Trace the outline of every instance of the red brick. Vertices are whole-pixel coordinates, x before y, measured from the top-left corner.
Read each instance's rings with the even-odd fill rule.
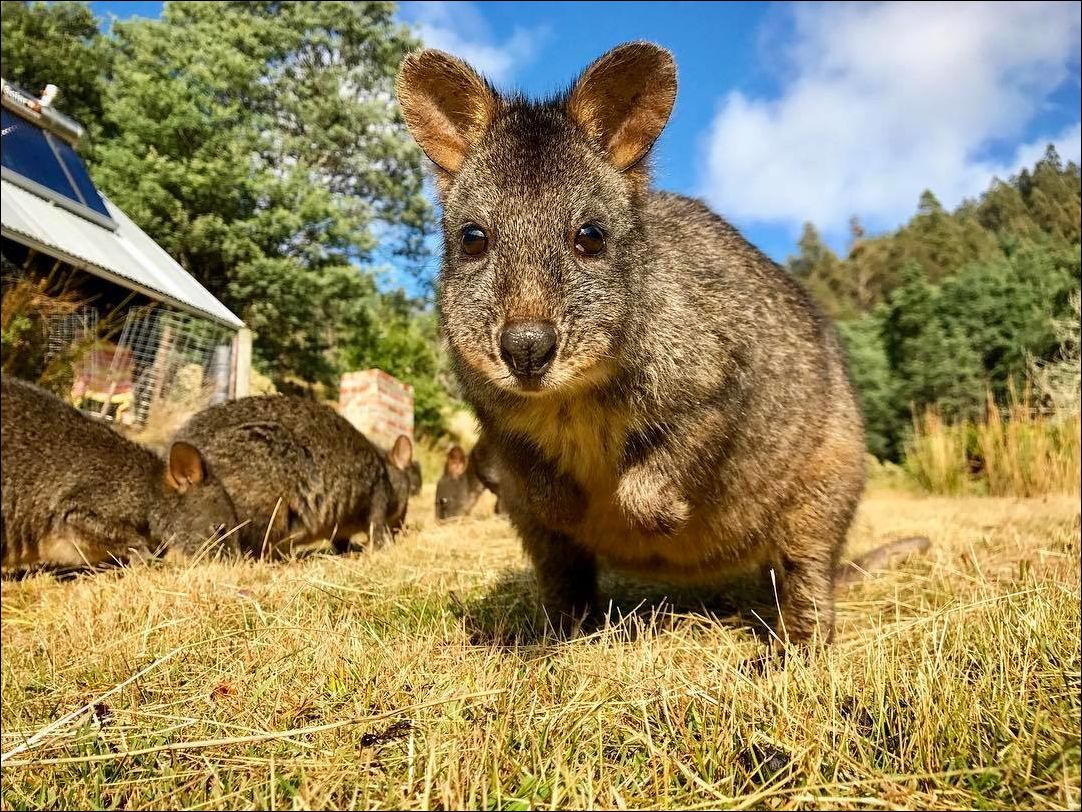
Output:
[[[339,411],[371,440],[378,445],[388,448],[401,433],[413,437],[413,387],[398,380],[382,370],[370,369],[347,373],[342,376],[339,388]]]

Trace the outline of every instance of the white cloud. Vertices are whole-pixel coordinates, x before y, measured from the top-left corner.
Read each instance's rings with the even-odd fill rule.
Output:
[[[906,3],[795,7],[795,41],[780,52],[794,67],[777,99],[750,98],[737,90],[722,101],[708,136],[706,197],[724,214],[738,220],[792,224],[811,219],[828,233],[841,231],[851,214],[857,214],[872,228],[892,227],[912,214],[921,191],[930,187],[947,207],[984,189],[993,175],[1005,177],[1040,156],[1049,140],[1055,142],[1064,158],[1079,159],[1081,133],[1077,123],[1018,146],[1010,162],[987,160],[988,149],[1020,141],[1037,115],[1046,112],[1050,94],[1076,76],[1080,29],[1080,4],[1030,2],[985,4]]]
[[[441,0],[431,0],[427,2],[412,2],[403,4],[403,10],[426,46],[446,51],[463,59],[496,84],[508,83],[517,69],[535,57],[546,34],[545,29],[532,29],[515,26],[510,37],[501,42],[495,41],[486,20],[475,4],[468,2],[445,2]]]

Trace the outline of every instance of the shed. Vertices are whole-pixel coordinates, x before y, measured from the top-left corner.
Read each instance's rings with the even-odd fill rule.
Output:
[[[67,300],[38,308],[35,340],[41,340],[41,362],[46,365],[65,357],[70,368],[70,391],[59,391],[83,409],[107,419],[142,426],[162,412],[187,413],[213,402],[246,394],[251,353],[250,336],[244,323],[95,187],[76,148],[83,127],[52,108],[48,91],[39,99],[0,79],[2,131],[0,158],[0,217],[5,299],[17,284],[31,285],[41,301],[64,289]]]

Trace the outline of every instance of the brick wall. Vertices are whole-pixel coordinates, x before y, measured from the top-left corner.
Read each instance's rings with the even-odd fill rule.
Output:
[[[389,449],[398,435],[405,434],[412,439],[414,422],[413,405],[413,387],[378,369],[369,369],[344,374],[340,379],[338,411],[375,444],[385,449]]]

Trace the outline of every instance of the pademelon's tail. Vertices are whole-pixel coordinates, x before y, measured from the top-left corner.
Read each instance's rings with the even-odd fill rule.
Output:
[[[858,582],[872,576],[877,571],[885,569],[913,555],[926,552],[931,544],[927,537],[915,536],[900,539],[884,544],[853,560],[845,562],[837,573],[835,584],[843,586]]]

